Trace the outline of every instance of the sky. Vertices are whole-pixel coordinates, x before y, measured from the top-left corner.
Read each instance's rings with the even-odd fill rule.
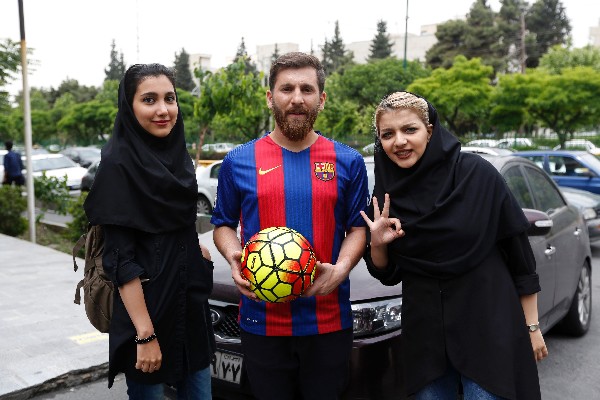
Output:
[[[174,64],[175,54],[184,49],[189,54],[201,53],[211,55],[211,67],[216,68],[227,65],[236,53],[243,36],[248,54],[254,54],[258,45],[278,43],[298,43],[300,51],[310,52],[311,47],[317,50],[324,40],[333,38],[335,20],[339,21],[340,32],[344,43],[371,40],[376,34],[377,21],[386,20],[388,33],[404,34],[408,5],[408,33],[419,34],[421,26],[463,17],[469,10],[474,0],[377,0],[373,1],[337,0],[314,0],[294,1],[256,0],[252,1],[228,0],[23,0],[26,44],[31,50],[28,83],[30,87],[57,88],[64,79],[76,79],[81,85],[101,86],[105,76],[104,70],[109,64],[112,39],[116,44],[116,50],[123,53],[125,64],[157,62],[170,66]],[[590,27],[600,25],[600,2],[596,0],[561,0],[572,23],[573,46],[580,47],[588,44]],[[1,0],[0,25],[0,41],[8,38],[18,43],[20,39],[18,0]],[[6,89],[13,95],[22,89],[23,81],[20,74]],[[500,0],[487,0],[496,12],[500,6]]]

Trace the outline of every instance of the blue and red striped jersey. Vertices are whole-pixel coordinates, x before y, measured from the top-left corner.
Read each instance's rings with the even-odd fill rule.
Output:
[[[366,209],[368,201],[367,176],[363,157],[356,150],[320,135],[315,143],[301,152],[293,152],[279,146],[267,135],[231,150],[224,159],[219,174],[216,205],[210,222],[216,226],[236,227],[241,224],[240,238],[242,245],[253,235],[262,229],[275,226],[285,226],[298,230],[313,246],[318,261],[335,264],[347,230],[352,227],[366,226],[359,212]],[[275,336],[299,336],[326,333],[353,327],[350,299],[350,282],[347,278],[339,287],[327,296],[302,297],[288,303],[255,302],[242,295],[239,320],[241,328],[253,334]]]

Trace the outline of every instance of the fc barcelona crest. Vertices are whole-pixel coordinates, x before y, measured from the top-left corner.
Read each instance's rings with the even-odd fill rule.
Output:
[[[334,163],[326,162],[314,162],[315,166],[314,171],[317,178],[323,181],[328,181],[333,179],[335,175],[335,167]]]

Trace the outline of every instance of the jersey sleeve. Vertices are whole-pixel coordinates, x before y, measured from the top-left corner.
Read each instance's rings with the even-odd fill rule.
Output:
[[[232,228],[237,228],[240,216],[241,206],[239,191],[235,179],[232,156],[227,155],[224,159],[219,172],[218,180],[217,193],[214,210],[211,218],[211,222],[215,227],[224,226],[228,226]]]

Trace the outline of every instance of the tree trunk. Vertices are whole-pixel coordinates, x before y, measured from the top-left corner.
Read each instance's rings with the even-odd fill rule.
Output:
[[[196,151],[195,164],[194,163],[195,171],[198,167],[199,161],[201,151],[203,151],[201,149],[203,145],[206,131],[208,130],[208,126],[205,126],[201,128],[199,135]]]

